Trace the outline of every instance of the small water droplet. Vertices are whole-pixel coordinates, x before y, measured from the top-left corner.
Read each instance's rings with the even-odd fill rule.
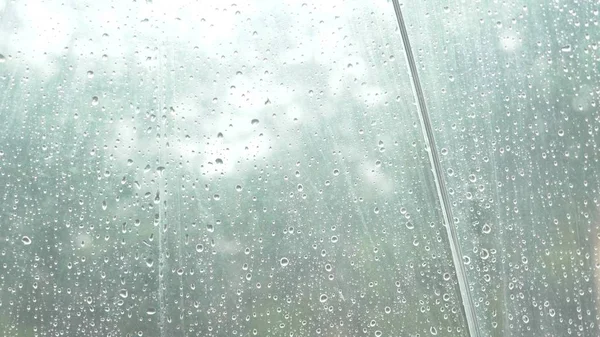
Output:
[[[280,264],[282,267],[286,267],[289,263],[289,260],[286,258],[284,257],[280,259]]]
[[[327,301],[328,300],[328,296],[325,294],[321,294],[319,299],[321,303],[323,303]]]
[[[90,79],[94,77],[94,72],[90,70],[90,71],[87,72],[88,79],[89,77]]]
[[[431,335],[437,335],[438,332],[436,328],[432,326],[431,328],[430,326],[430,331]]]
[[[561,50],[563,52],[571,52],[572,50],[572,49],[571,45],[566,45],[562,47]]]
[[[146,314],[149,315],[155,315],[157,311],[156,308],[151,307],[147,309]]]
[[[482,229],[482,233],[487,234],[489,234],[491,231],[491,226],[487,223],[483,225]]]
[[[197,244],[196,247],[196,251],[200,253],[201,252],[203,252],[204,248],[205,247],[201,244]]]
[[[5,63],[6,59],[6,57],[2,54],[0,54],[0,63]]]
[[[215,160],[216,164],[223,164],[223,160],[220,158],[218,158]]]
[[[128,290],[126,289],[120,289],[119,294],[120,297],[123,298],[127,298],[128,296]]]
[[[28,236],[23,236],[22,239],[23,244],[25,245],[29,245],[33,242],[32,241]]]
[[[257,119],[252,119],[251,122],[252,125],[255,125],[259,124],[259,120]]]
[[[93,96],[92,99],[91,105],[92,104],[94,106],[98,105],[99,101],[99,98],[97,96]]]
[[[235,191],[241,192],[243,188],[242,187],[241,185],[236,185],[235,189],[237,190]]]

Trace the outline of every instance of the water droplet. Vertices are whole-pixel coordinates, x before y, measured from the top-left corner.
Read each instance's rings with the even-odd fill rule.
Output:
[[[375,337],[381,337],[382,335],[382,331],[378,330],[376,330],[374,334],[375,334]]]
[[[5,56],[1,54],[0,55],[0,63],[4,63],[6,60]]]
[[[223,160],[220,158],[218,158],[215,160],[216,164],[223,164]]]
[[[572,50],[572,49],[571,45],[566,45],[562,47],[561,50],[563,52],[571,52]]]
[[[336,176],[340,175],[339,174],[339,170],[338,169],[334,169],[333,171],[333,175]]]
[[[284,257],[280,259],[280,264],[282,267],[286,267],[289,263],[289,260],[286,258]]]
[[[126,289],[120,289],[119,294],[120,297],[123,298],[127,298],[128,296],[128,290]]]
[[[196,251],[200,253],[201,252],[203,252],[204,248],[205,247],[201,244],[197,244],[195,248],[196,248]]]
[[[411,221],[407,221],[405,224],[406,228],[411,230],[414,229],[414,225]]]
[[[103,200],[102,205],[102,209],[105,210],[107,209],[107,201],[105,200]]]
[[[332,243],[337,243],[338,239],[338,236],[335,236],[335,235],[330,238],[332,239],[330,239]]]
[[[215,194],[214,193],[213,198],[215,201],[219,201],[220,200],[220,196],[219,194]]]
[[[94,72],[90,70],[90,71],[87,72],[88,79],[89,77],[90,79],[94,77]]]
[[[243,188],[242,187],[241,185],[236,185],[235,189],[237,190],[235,191],[241,192]]]
[[[214,226],[211,224],[207,224],[206,229],[207,227],[207,231],[212,233],[213,231],[214,233]]]
[[[251,122],[252,125],[255,125],[259,124],[259,120],[257,119],[252,119]]]
[[[93,96],[92,99],[91,105],[92,104],[94,106],[98,105],[99,101],[99,98],[97,96]]]
[[[386,314],[392,313],[391,312],[391,308],[388,306],[386,306],[385,309],[384,308]]]
[[[483,225],[482,229],[482,233],[487,234],[489,234],[491,231],[491,226],[487,223]]]
[[[437,335],[437,333],[438,333],[436,328],[432,326],[431,328],[430,326],[430,331],[431,335]]]
[[[149,315],[155,315],[157,311],[156,308],[151,307],[147,309],[146,314]]]
[[[327,301],[328,300],[328,296],[325,294],[321,294],[319,299],[321,303],[323,303]]]
[[[564,130],[563,129],[559,129],[558,131],[558,135],[562,137],[563,135],[564,137]]]
[[[489,253],[487,249],[481,249],[480,256],[483,260],[485,260],[489,258]]]
[[[22,239],[23,244],[26,245],[30,245],[32,241],[28,236],[23,236]]]
[[[154,262],[153,259],[149,258],[148,258],[145,260],[147,267],[152,267]]]

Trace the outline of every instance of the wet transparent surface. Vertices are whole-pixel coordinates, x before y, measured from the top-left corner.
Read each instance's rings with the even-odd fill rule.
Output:
[[[437,1],[407,4],[403,7],[436,134],[468,274],[483,336],[598,336],[598,224],[598,122],[598,6],[588,2],[573,1],[553,2],[527,1],[466,3]]]
[[[0,331],[3,336],[237,336],[396,336],[461,336],[467,334],[452,261],[391,4],[386,2],[274,2],[224,3],[214,7],[194,2],[83,2],[71,3],[26,1],[19,3],[1,2],[0,76],[0,196]]]

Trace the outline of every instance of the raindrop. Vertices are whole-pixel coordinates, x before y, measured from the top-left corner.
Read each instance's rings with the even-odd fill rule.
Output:
[[[149,315],[155,315],[157,311],[156,308],[151,307],[147,309],[146,314]]]
[[[487,249],[481,249],[480,256],[483,260],[485,260],[489,258],[489,253]]]
[[[99,98],[97,96],[93,96],[92,99],[91,105],[92,104],[94,106],[98,105],[99,101]]]
[[[257,119],[252,119],[251,122],[252,125],[255,125],[259,124],[259,120]]]
[[[204,248],[205,247],[201,244],[197,244],[195,248],[198,253],[203,252]]]
[[[430,329],[431,336],[432,335],[437,335],[437,330],[436,328],[432,326]]]
[[[463,256],[463,261],[465,265],[469,265],[471,262],[471,260],[469,256]]]
[[[280,259],[280,263],[282,267],[286,267],[289,263],[289,260],[286,258],[284,257]]]
[[[87,72],[88,79],[89,77],[90,79],[94,77],[94,72],[90,70],[90,71]]]
[[[328,296],[325,294],[321,294],[319,299],[321,303],[323,303],[327,301],[328,300]]]
[[[22,239],[23,244],[28,245],[30,245],[32,241],[28,236],[23,236]]]
[[[215,160],[216,164],[223,164],[223,160],[220,158],[218,158]]]
[[[571,52],[572,50],[572,49],[571,45],[566,45],[562,47],[561,50],[563,52]]]
[[[242,186],[240,185],[236,185],[235,189],[237,190],[235,191],[241,192],[242,190]]]
[[[6,60],[5,56],[1,54],[0,55],[0,63],[4,63]]]
[[[482,233],[485,234],[489,234],[491,231],[491,226],[487,223],[483,225],[482,229]]]
[[[127,298],[128,296],[128,290],[126,289],[121,289],[119,292],[119,296],[122,298]]]

